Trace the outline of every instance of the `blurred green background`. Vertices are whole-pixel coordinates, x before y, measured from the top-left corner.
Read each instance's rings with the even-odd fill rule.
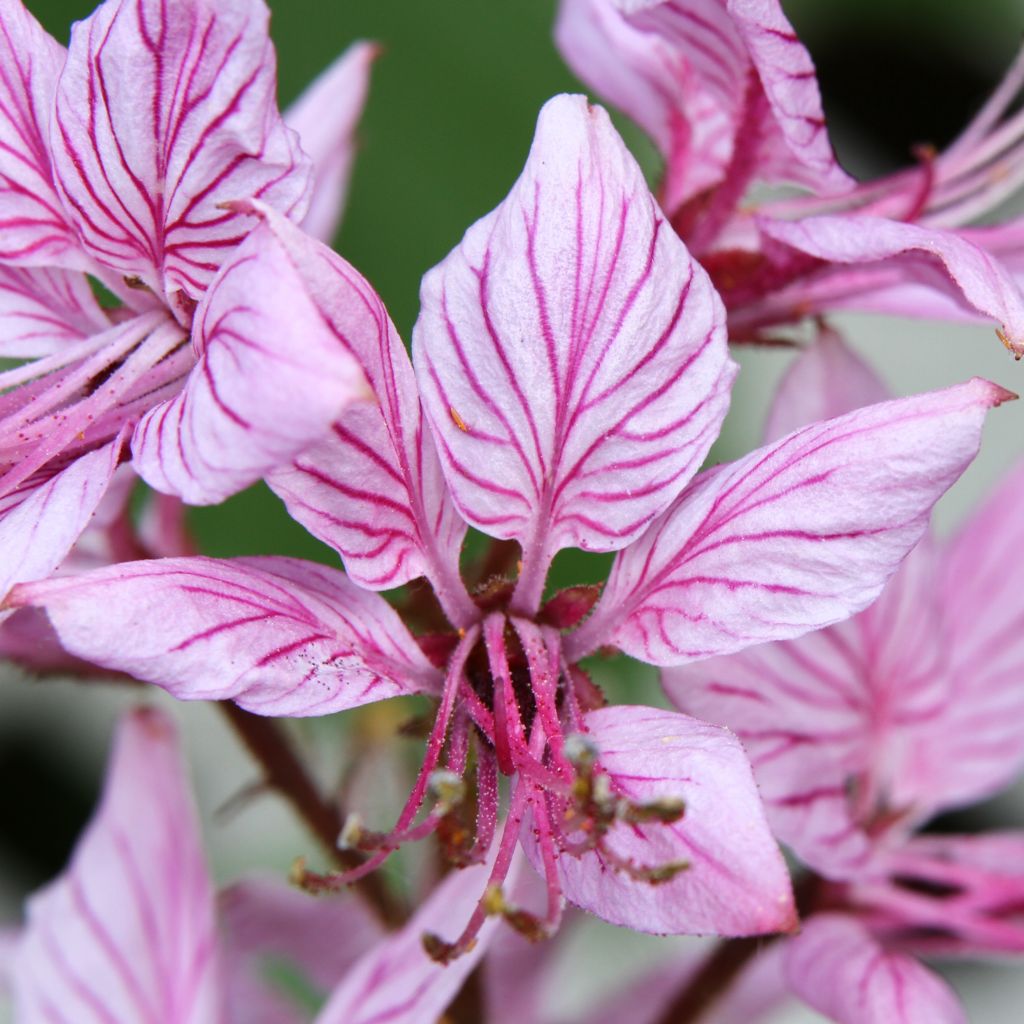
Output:
[[[407,341],[416,316],[419,278],[457,243],[466,227],[500,201],[518,174],[530,144],[537,111],[551,94],[579,88],[551,45],[554,0],[370,0],[364,3],[271,0],[272,33],[278,49],[281,106],[285,105],[352,40],[377,39],[385,49],[375,68],[349,202],[337,248],[376,286]],[[901,165],[917,142],[947,143],[991,90],[1021,41],[1024,0],[788,0],[783,4],[817,63],[832,137],[846,168],[863,177]],[[96,796],[112,717],[131,697],[105,688],[53,683],[31,684],[15,673],[0,684],[0,772],[15,783],[0,787],[0,917],[17,915],[20,896],[59,870]],[[953,327],[854,316],[838,318],[857,346],[877,362],[896,393],[909,393],[983,374],[1018,392],[1024,387],[1024,366],[1011,363],[988,327]],[[212,554],[281,553],[333,560],[333,555],[287,518],[276,498],[260,486],[216,508],[192,511],[192,523],[204,550]],[[263,817],[248,814],[208,829],[212,855],[220,878],[262,862],[281,869],[308,845],[284,808],[271,807]],[[254,774],[210,708],[175,706],[186,727],[206,818]],[[724,436],[713,455],[728,459],[755,445],[772,386],[789,356],[783,352],[741,352],[742,369]],[[939,512],[944,527],[954,522],[1022,451],[1024,401],[993,416],[982,457]],[[66,40],[68,23],[89,13],[89,0],[39,0],[28,5],[57,39]],[[331,777],[337,734],[326,721],[297,726],[319,753],[325,777]],[[658,163],[643,136],[620,118],[627,140],[654,177]],[[988,1007],[985,1021],[1020,1020]],[[593,566],[561,565],[569,579]],[[1006,803],[1003,810],[1024,822],[1020,807]]]

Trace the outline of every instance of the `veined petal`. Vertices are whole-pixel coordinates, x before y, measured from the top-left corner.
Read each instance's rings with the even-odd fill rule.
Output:
[[[903,836],[929,814],[928,774],[919,771],[920,749],[942,719],[949,701],[944,634],[937,614],[934,546],[925,539],[906,558],[877,601],[856,617],[795,639],[751,647],[739,653],[664,670],[661,679],[670,698],[681,710],[734,729],[750,758],[773,832],[821,876],[839,880],[855,878],[876,865],[873,859],[889,841],[894,830]]]
[[[703,473],[639,541],[619,555],[595,612],[565,644],[571,661],[607,642],[643,660],[660,665],[681,664],[770,640],[788,639],[841,620],[870,603],[926,528],[931,507],[975,457],[986,412],[1014,395],[995,385],[977,378],[961,386],[877,405],[799,430],[743,459]]]
[[[860,408],[887,400],[891,395],[873,369],[848,346],[837,332],[829,328],[821,328],[816,340],[791,363],[781,381],[773,401],[765,427],[764,438],[766,442],[772,442],[797,429],[813,422],[834,418]]]
[[[357,584],[373,589],[393,588],[425,573],[442,589],[441,578],[457,578],[458,556],[466,528],[452,505],[429,430],[425,427],[414,373],[404,346],[379,296],[351,265],[265,206],[258,209],[275,241],[300,276],[327,330],[366,378],[372,400],[353,402],[315,444],[302,453],[294,463],[273,473],[268,482],[285,500],[292,515],[341,554],[348,572]],[[296,341],[308,344],[300,334]]]
[[[585,81],[635,119],[652,135],[667,161],[662,203],[670,213],[702,192],[720,185],[742,192],[751,179],[798,182],[817,191],[842,192],[854,184],[836,163],[827,134],[813,62],[775,0],[564,0],[555,38],[568,62]],[[729,194],[733,204],[740,194]]]
[[[809,53],[797,37],[778,0],[726,0],[726,7],[744,41],[763,88],[777,133],[777,140],[770,136],[762,154],[763,165],[758,178],[795,181],[820,192],[845,192],[856,184],[839,166],[828,138],[815,69]]]
[[[57,265],[83,268],[89,261],[81,251],[65,210],[55,191],[49,146],[49,130],[58,77],[65,61],[65,49],[46,32],[18,0],[4,0],[0,5],[0,182],[0,257],[4,262],[34,265]]]
[[[888,278],[881,290],[886,309],[893,309],[892,300],[900,295],[899,283],[931,289],[956,300],[960,306],[997,322],[1001,340],[1019,359],[1024,353],[1024,295],[1011,273],[989,252],[953,232],[863,214],[808,217],[793,222],[761,217],[757,221],[764,235],[807,254],[831,263],[860,265],[887,262],[896,278]],[[845,295],[841,275],[836,281],[837,304],[849,308],[872,309],[873,291],[852,289]],[[915,288],[906,293],[913,299]]]
[[[301,222],[303,231],[329,245],[337,232],[346,199],[351,168],[356,149],[355,132],[363,110],[368,90],[372,64],[379,52],[378,45],[367,42],[358,42],[353,44],[313,82],[284,114],[285,123],[298,134],[303,149],[312,159],[314,177],[310,206]]]
[[[599,750],[599,764],[608,774],[613,790],[641,805],[664,797],[683,800],[685,816],[675,824],[615,825],[605,841],[616,854],[640,867],[659,867],[686,862],[689,866],[669,881],[655,885],[612,869],[597,852],[558,858],[559,876],[566,899],[610,922],[650,933],[748,935],[790,930],[797,923],[788,871],[768,827],[747,759],[737,739],[727,730],[662,709],[618,706],[586,715],[587,731]]]
[[[441,682],[394,611],[382,598],[352,585],[339,570],[283,558],[268,557],[219,561],[205,558],[164,559],[125,563],[82,575],[19,588],[12,593],[11,605],[45,607],[65,649],[81,658],[161,686],[180,699],[231,699],[255,713],[282,716],[324,714],[403,694],[435,691]]]
[[[229,1024],[302,1024],[309,1019],[295,993],[273,983],[266,970],[268,962],[295,972],[296,976],[322,995],[329,993],[362,954],[385,936],[383,931],[364,903],[347,895],[339,898],[317,898],[270,878],[247,878],[220,893],[218,901],[222,931]]]
[[[863,925],[853,919],[834,914],[815,915],[804,924],[801,934],[787,944],[786,971],[791,989],[811,1006],[839,1024],[967,1024],[967,1019],[957,998],[946,983],[912,957],[883,949]]]
[[[701,59],[694,69],[687,58],[687,50],[676,47],[658,32],[646,31],[634,25],[612,0],[562,0],[554,35],[561,54],[579,78],[609,102],[627,114],[649,134],[666,160],[660,194],[662,205],[668,212],[721,181],[733,153],[742,89],[732,83],[746,59],[740,42],[731,31],[714,35],[710,52],[695,46],[696,54],[712,68],[711,76],[700,76]],[[726,82],[712,70],[719,63],[733,68]]]
[[[949,669],[954,681],[946,715],[933,731],[922,768],[922,790],[931,796],[936,808],[970,803],[997,792],[1018,774],[1024,761],[1024,650],[1024,599],[1017,574],[1006,560],[1024,547],[1024,523],[1020,512],[1024,504],[1024,466],[1018,465],[951,543],[943,559],[940,591],[943,608],[943,626],[948,639]]]
[[[315,1024],[423,1024],[438,1019],[481,959],[500,920],[492,917],[484,923],[471,950],[447,964],[437,963],[426,954],[422,941],[425,933],[437,934],[445,941],[454,941],[475,909],[489,878],[490,868],[488,863],[456,871],[443,880],[404,928],[370,951],[351,969],[316,1019]]]
[[[605,551],[626,546],[678,494],[704,457],[724,417],[734,368],[726,352],[723,309],[707,278],[665,222],[637,166],[601,109],[589,107],[583,97],[559,96],[543,107],[527,166],[506,201],[468,231],[460,246],[423,279],[421,313],[414,332],[414,358],[426,409],[458,508],[472,524],[493,536],[520,540],[532,589],[556,551],[568,546]]]
[[[192,341],[200,357],[183,390],[173,399],[151,409],[139,422],[132,440],[134,464],[140,475],[157,490],[178,495],[191,504],[213,504],[253,483],[270,470],[284,464],[327,434],[331,423],[349,403],[369,397],[364,375],[344,340],[321,312],[322,296],[269,227],[260,224],[223,267],[196,312]]]
[[[29,901],[27,927],[18,952],[14,984],[18,1020],[102,1021],[106,1024],[136,1024],[140,1021],[160,1021],[169,1024],[218,1024],[222,1021],[212,887],[201,850],[198,825],[171,722],[156,711],[145,709],[126,716],[120,727],[100,807],[76,847],[70,865],[58,879]]]
[[[17,583],[45,578],[62,562],[87,526],[103,497],[118,465],[124,439],[120,437],[109,444],[77,459],[67,468],[33,489],[14,507],[0,515],[0,599]],[[0,622],[10,613],[0,609]],[[9,495],[1,505],[11,500]]]
[[[225,4],[210,0],[107,0],[87,19],[74,25],[67,63],[59,80],[51,140],[57,183],[86,249],[96,260],[122,274],[140,279],[174,308],[183,306],[178,292],[198,301],[224,260],[253,227],[241,211],[223,209],[223,202],[258,197],[299,219],[305,213],[310,182],[309,163],[277,111],[275,57],[267,32],[268,11],[262,0],[246,0]]]
[[[902,947],[918,953],[943,955],[1020,954],[1024,948],[1024,831],[1008,831],[965,835],[922,834],[892,851],[887,866],[891,877],[883,884],[856,886],[851,894],[853,900],[865,898],[867,906],[880,912],[880,924],[896,933]]]
[[[79,273],[47,268],[32,268],[0,265],[0,358],[34,358],[58,352],[62,345],[105,330],[110,324],[94,297],[85,276]]]

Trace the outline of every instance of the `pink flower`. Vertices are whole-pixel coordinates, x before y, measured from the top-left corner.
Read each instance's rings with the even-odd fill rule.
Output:
[[[526,168],[511,192],[424,281],[412,366],[379,298],[358,274],[267,207],[253,203],[275,243],[327,297],[326,322],[354,354],[378,400],[349,406],[324,441],[269,478],[296,517],[340,553],[348,573],[287,559],[171,559],[131,563],[14,589],[9,606],[44,606],[63,645],[78,657],[157,683],[182,699],[231,699],[260,714],[321,715],[401,694],[424,693],[440,701],[422,772],[392,832],[376,835],[351,822],[343,839],[367,859],[348,875],[308,879],[310,886],[340,885],[374,869],[400,844],[436,832],[456,864],[494,858],[485,895],[454,942],[431,940],[433,955],[446,960],[470,948],[487,915],[500,914],[529,935],[547,935],[558,923],[564,898],[615,923],[646,931],[751,934],[791,928],[794,912],[787,872],[764,822],[746,759],[732,734],[684,715],[638,707],[606,708],[578,661],[607,644],[662,666],[795,636],[843,618],[870,603],[925,529],[930,507],[975,455],[984,414],[1009,394],[984,381],[874,406],[791,433],[740,461],[696,475],[725,415],[734,368],[727,354],[723,310],[707,276],[672,232],[604,111],[564,95],[544,106]],[[468,592],[457,565],[467,522],[495,540],[516,541],[522,555],[515,580],[498,575]],[[568,547],[619,553],[603,593],[576,587],[543,601],[552,558]],[[450,626],[417,639],[378,593],[423,576],[430,582]],[[546,882],[547,907],[540,915],[513,904],[500,888],[519,842]],[[513,779],[506,820],[499,826],[499,778]],[[412,598],[410,619],[428,607]]]
[[[366,1024],[384,1019],[403,1024],[437,1019],[481,957],[496,921],[487,928],[476,951],[448,968],[429,960],[419,941],[424,928],[445,930],[475,903],[483,865],[445,879],[405,928],[389,937],[353,897],[322,902],[277,883],[256,879],[238,882],[216,897],[203,857],[198,822],[172,725],[161,713],[144,708],[126,716],[120,727],[100,806],[79,841],[65,872],[28,901],[26,925],[14,943],[10,981],[18,1020],[102,1021],[113,1024],[153,1021],[162,1024],[295,1024],[310,1019],[292,993],[272,985],[263,972],[267,957],[288,965],[314,990],[329,998],[313,1024]]]
[[[156,489],[199,503],[218,502],[288,460],[320,436],[345,405],[366,392],[362,373],[320,315],[317,296],[273,239],[237,201],[257,199],[300,221],[310,204],[312,168],[297,139],[276,110],[274,57],[263,0],[108,0],[75,28],[67,52],[47,34],[17,0],[5,0],[0,10],[0,300],[0,355],[29,361],[0,374],[0,547],[19,552],[0,572],[0,593],[17,581],[44,577],[60,562],[93,513],[128,447],[136,471]],[[372,49],[363,44],[347,55],[295,109],[294,120],[318,125],[311,137],[322,183],[312,228],[332,232]],[[121,304],[112,309],[98,303],[89,280],[101,283]],[[349,91],[329,103],[334,85]]]
[[[974,220],[995,210],[1024,181],[1024,116],[1008,113],[1024,81],[1024,54],[1019,57],[994,95],[957,140],[941,154],[922,153],[919,167],[857,186],[839,167],[830,148],[813,63],[775,0],[562,0],[555,37],[568,63],[585,82],[622,109],[649,133],[666,161],[661,197],[672,224],[710,274],[728,309],[731,339],[756,340],[775,326],[836,309],[851,308],[942,318],[995,320],[1000,338],[1018,359],[1024,352],[1024,298],[1019,265],[1024,255],[1024,220],[993,228],[967,228]],[[749,206],[744,198],[751,183],[800,185],[810,193],[790,200],[765,200]]]
[[[790,985],[804,998],[838,1021],[962,1020],[962,1012],[943,985],[909,954],[1024,951],[1024,835],[1012,833],[966,837],[917,834],[930,817],[990,796],[1008,783],[1024,767],[1024,647],[1018,626],[1024,607],[1011,560],[1023,540],[1019,510],[1024,494],[1024,473],[1019,467],[968,525],[947,545],[922,539],[877,601],[854,619],[803,637],[664,673],[665,687],[677,706],[735,729],[750,756],[774,831],[820,879],[807,902],[812,915],[786,954]],[[876,377],[833,336],[827,334],[792,366],[775,403],[768,434],[885,395]],[[905,1009],[893,1009],[899,996],[917,1010]]]

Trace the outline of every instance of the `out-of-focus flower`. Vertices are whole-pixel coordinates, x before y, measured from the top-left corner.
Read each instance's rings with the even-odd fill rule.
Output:
[[[835,309],[848,308],[942,318],[995,320],[1000,338],[1018,359],[1024,352],[1024,303],[1019,266],[1024,256],[1024,219],[993,228],[967,227],[992,211],[1024,182],[1024,114],[1010,111],[1024,81],[1024,51],[992,97],[957,140],[940,154],[922,150],[917,167],[858,186],[838,167],[829,144],[814,67],[777,0],[562,0],[555,37],[568,63],[584,81],[638,122],[653,138],[666,162],[660,198],[676,230],[709,272],[729,312],[730,338],[749,341],[768,336],[774,327]],[[754,185],[798,184],[809,195],[751,201],[747,190]]]
[[[786,869],[766,829],[745,757],[732,734],[683,715],[638,707],[606,708],[578,660],[609,644],[657,665],[676,664],[800,634],[841,619],[869,604],[925,529],[930,508],[974,456],[985,413],[1009,394],[984,380],[872,407],[797,430],[739,461],[695,476],[724,418],[734,368],[727,355],[723,309],[706,275],[674,235],[605,113],[579,97],[557,97],[544,107],[526,169],[502,205],[470,229],[460,245],[424,279],[412,366],[379,298],[354,270],[265,206],[253,204],[275,241],[319,291],[331,331],[346,340],[378,399],[349,407],[326,440],[270,479],[296,517],[340,552],[349,574],[284,558],[156,560],[16,588],[9,604],[44,606],[64,646],[78,657],[157,683],[183,699],[229,699],[263,714],[317,715],[402,694],[425,693],[440,698],[421,773],[393,831],[373,834],[351,819],[342,841],[367,859],[345,875],[306,878],[313,887],[350,882],[380,865],[399,844],[436,832],[452,862],[494,860],[485,894],[456,941],[429,940],[439,960],[465,952],[488,915],[500,915],[535,938],[555,929],[564,898],[615,923],[646,931],[740,935],[788,929],[795,913]],[[515,578],[491,577],[469,594],[457,568],[466,522],[499,541],[516,540],[522,555]],[[619,551],[604,593],[576,587],[543,601],[548,568],[559,550]],[[378,591],[422,576],[429,578],[450,625],[417,640]],[[547,906],[542,916],[511,903],[501,886],[519,841],[546,882]],[[514,779],[505,824],[499,828],[499,776]]]
[[[1019,466],[959,534],[945,546],[926,538],[911,553],[877,602],[854,618],[814,634],[663,673],[666,690],[679,707],[735,729],[751,758],[773,829],[822,880],[806,899],[812,916],[786,954],[790,985],[803,997],[838,1021],[963,1020],[962,1012],[944,986],[908,953],[1024,952],[1024,834],[1010,833],[964,837],[918,834],[923,824],[938,813],[986,798],[1005,786],[1024,766],[1024,647],[1019,628],[1024,606],[1012,560],[1024,541],[1019,511],[1024,497],[1024,471]],[[785,380],[769,422],[770,435],[885,395],[881,382],[831,333],[796,361]]]
[[[29,900],[26,924],[14,943],[9,979],[18,1021],[99,1019],[112,1024],[134,1024],[146,1020],[175,1024],[293,1024],[310,1020],[297,987],[275,986],[264,971],[268,959],[288,968],[313,992],[328,997],[314,1024],[355,1024],[384,1019],[402,1024],[435,1021],[481,957],[496,922],[490,922],[474,952],[447,968],[429,959],[419,943],[424,929],[449,931],[475,903],[486,867],[471,868],[442,882],[403,931],[388,936],[353,896],[321,902],[275,882],[243,880],[216,896],[204,860],[196,815],[173,729],[165,716],[148,708],[130,714],[121,723],[100,806],[80,840],[64,873]]]
[[[267,230],[236,203],[255,198],[300,221],[310,205],[312,172],[309,159],[277,111],[275,63],[263,0],[109,0],[74,28],[67,52],[14,0],[0,2],[0,276],[0,356],[27,361],[0,373],[0,545],[4,553],[0,593],[18,581],[44,577],[61,562],[97,507],[127,448],[137,471],[156,489],[199,503],[218,502],[288,460],[320,436],[347,403],[366,394],[362,372],[324,322],[306,283]],[[340,211],[340,194],[372,49],[354,48],[293,110],[295,123],[317,125],[311,136],[324,190],[316,199],[313,228],[329,234]],[[103,307],[90,283],[100,283],[118,305]],[[332,106],[325,97],[334,87],[347,89]]]

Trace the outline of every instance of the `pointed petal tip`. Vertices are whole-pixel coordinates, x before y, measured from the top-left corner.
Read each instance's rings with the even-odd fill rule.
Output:
[[[1005,403],[1018,400],[1020,396],[1016,393],[996,383],[983,378],[976,377],[971,379],[971,383],[975,388],[984,392],[989,408],[996,408]],[[1016,354],[1015,358],[1019,360],[1024,353],[1024,348],[1020,354]]]

